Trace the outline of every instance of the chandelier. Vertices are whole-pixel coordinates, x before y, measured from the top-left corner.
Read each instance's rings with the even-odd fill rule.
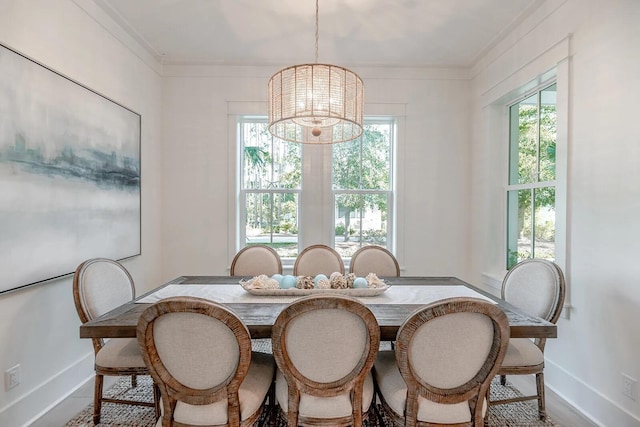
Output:
[[[353,72],[341,66],[318,63],[318,0],[316,0],[315,23],[315,63],[290,66],[281,70],[271,77],[268,84],[269,104],[268,129],[275,137],[288,141],[313,144],[328,144],[349,141],[359,137],[363,131],[364,86],[361,78]]]

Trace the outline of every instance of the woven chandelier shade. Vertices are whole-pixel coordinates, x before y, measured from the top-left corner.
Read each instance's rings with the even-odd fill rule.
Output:
[[[292,66],[281,70],[271,78],[268,85],[269,97],[269,131],[278,138],[289,141],[314,144],[326,144],[349,141],[359,137],[362,133],[364,94],[364,86],[360,76],[343,67],[318,63]]]

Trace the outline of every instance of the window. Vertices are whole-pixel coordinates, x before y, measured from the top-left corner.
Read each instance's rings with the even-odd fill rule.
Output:
[[[395,120],[390,118],[365,118],[363,136],[353,141],[321,147],[288,142],[275,138],[268,132],[266,116],[243,116],[238,119],[239,157],[238,247],[254,244],[266,244],[274,248],[282,258],[295,258],[302,246],[317,243],[332,244],[343,257],[350,257],[359,247],[369,244],[377,244],[392,249],[393,176],[392,172]],[[326,212],[318,216],[317,208],[324,209],[323,200],[331,200],[333,204],[326,205]]]
[[[556,84],[554,83],[527,95],[523,99],[509,107],[509,173],[507,191],[507,270],[521,260],[530,258],[555,259],[556,241],[556,159],[557,117]]]
[[[332,152],[332,181],[335,231],[334,236],[334,247],[344,257],[349,257],[361,246],[374,244],[386,247],[391,240],[390,214],[393,201],[392,182],[392,155],[394,122],[386,118],[385,120],[367,120],[363,134],[360,138],[349,142],[334,145]]]
[[[298,226],[299,196],[302,190],[301,169],[301,149],[300,144],[286,142],[271,136],[267,129],[267,121],[263,118],[242,118],[239,124],[239,131],[241,144],[240,157],[241,172],[240,207],[239,212],[241,219],[240,240],[243,246],[254,244],[266,244],[274,248],[281,257],[295,257],[298,252]]]

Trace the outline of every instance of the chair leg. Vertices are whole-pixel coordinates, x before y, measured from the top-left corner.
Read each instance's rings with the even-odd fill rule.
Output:
[[[133,374],[132,376],[131,374],[131,384],[132,388],[138,387],[137,386],[137,375]]]
[[[103,376],[96,374],[95,378],[94,387],[94,409],[93,420],[94,424],[99,424],[100,420],[103,386]]]
[[[153,388],[154,402],[155,420],[159,419],[161,415],[160,404],[160,390],[156,383],[154,381]]]
[[[506,385],[506,375],[500,375],[500,384],[504,386]]]
[[[490,383],[488,389],[487,387],[487,392],[485,396],[486,401],[486,405],[487,405],[483,420],[484,427],[488,427],[489,425],[489,419],[490,403],[491,385]]]
[[[540,420],[546,421],[545,394],[544,376],[542,372],[536,374],[536,382],[538,398],[538,402],[539,416]]]

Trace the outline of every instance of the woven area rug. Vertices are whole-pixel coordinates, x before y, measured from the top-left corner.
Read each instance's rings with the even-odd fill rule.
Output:
[[[550,420],[543,422],[538,419],[535,401],[490,407],[489,425],[501,427],[549,427],[558,426]],[[103,405],[100,426],[154,427],[154,412],[152,408],[136,406],[105,403]],[[138,384],[137,388],[131,388],[129,378],[122,378],[113,387],[105,392],[106,395],[115,396],[122,398],[151,401],[152,383],[150,377],[143,376],[138,378]],[[91,404],[65,424],[65,427],[85,427],[94,426],[92,419],[93,407]],[[492,397],[499,398],[516,396],[519,392],[510,385],[502,386],[497,381],[492,386]],[[286,422],[278,415],[271,417],[264,415],[257,425],[271,427],[286,427]],[[375,423],[365,422],[366,427],[376,427]],[[386,421],[385,426],[392,426],[392,422]]]

